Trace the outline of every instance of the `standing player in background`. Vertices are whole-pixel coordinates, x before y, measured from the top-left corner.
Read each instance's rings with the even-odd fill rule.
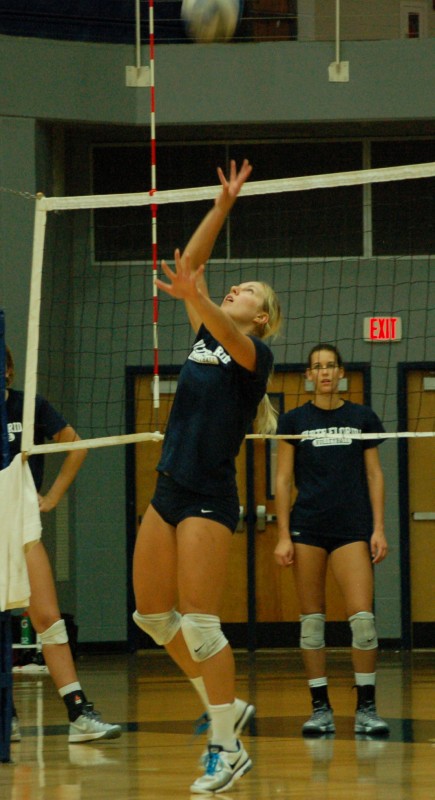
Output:
[[[293,567],[301,615],[301,646],[312,699],[313,714],[301,729],[306,736],[335,732],[327,685],[324,631],[325,627],[325,581],[328,561],[344,598],[352,634],[352,656],[357,694],[355,732],[373,735],[389,734],[388,724],[377,715],[375,699],[377,640],[373,610],[374,581],[372,564],[380,563],[388,553],[384,529],[384,481],[377,448],[380,439],[334,439],[333,434],[382,433],[384,429],[379,419],[370,408],[340,398],[338,387],[344,372],[341,356],[336,347],[328,344],[318,344],[309,354],[306,377],[314,383],[314,400],[280,416],[278,434],[296,435],[307,434],[305,439],[279,440],[275,495],[278,525],[278,543],[275,549],[275,560],[280,565]],[[296,501],[291,509],[291,487],[294,480],[298,493]]]
[[[68,742],[73,743],[120,737],[121,726],[104,723],[87,700],[77,676],[70,648],[65,624],[60,613],[52,571],[44,545],[40,540],[25,553],[31,593],[30,597],[29,614],[33,627],[40,637],[44,659],[56,687],[66,706],[70,723]],[[87,450],[73,450],[66,455],[59,472],[46,494],[39,494],[43,479],[44,455],[30,456],[29,463],[39,498],[39,508],[42,513],[48,512],[55,508],[75,478],[87,454]],[[35,402],[35,443],[39,444],[48,439],[58,442],[72,442],[80,439],[76,432],[56,410],[41,396],[37,396]],[[14,376],[14,363],[11,351],[6,347],[6,410],[10,456],[11,460],[21,452],[21,445],[24,393],[11,388]],[[18,741],[21,737],[16,710],[14,706],[11,741]]]
[[[273,362],[272,352],[262,340],[279,329],[280,311],[276,295],[268,285],[257,281],[248,281],[232,287],[220,306],[210,300],[204,278],[204,266],[227,216],[252,168],[246,159],[239,172],[232,161],[229,180],[218,170],[222,187],[213,206],[191,238],[182,256],[176,251],[174,272],[163,262],[162,267],[170,283],[157,280],[157,286],[174,298],[184,300],[188,316],[196,336],[194,345],[181,371],[162,450],[155,493],[141,523],[134,553],[133,576],[136,605],[134,622],[168,652],[189,678],[202,700],[211,722],[208,750],[202,759],[206,772],[191,785],[191,793],[223,792],[252,767],[251,761],[238,737],[255,710],[253,706],[235,697],[235,668],[232,650],[222,631],[219,616],[226,580],[232,535],[238,523],[239,507],[235,470],[235,459],[243,439],[260,406],[264,417],[263,429],[274,430],[277,425],[265,393]]]

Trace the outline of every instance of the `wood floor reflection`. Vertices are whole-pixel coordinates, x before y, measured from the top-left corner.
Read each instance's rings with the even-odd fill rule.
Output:
[[[333,651],[329,656],[330,693],[337,729],[334,738],[304,739],[300,734],[301,725],[310,713],[309,700],[298,651],[273,650],[252,655],[237,652],[238,694],[256,704],[258,714],[243,739],[255,767],[228,792],[217,796],[237,800],[433,800],[435,796],[435,658],[433,652],[404,653],[381,653],[378,674],[378,711],[391,725],[391,735],[386,741],[355,737],[352,729],[355,700],[348,650]],[[64,708],[48,675],[14,675],[14,696],[20,718],[22,741],[12,745],[12,764],[0,764],[0,797],[4,800],[153,800],[190,798],[189,786],[198,775],[197,764],[205,743],[205,736],[193,738],[193,722],[202,712],[193,689],[163,652],[152,651],[129,655],[81,657],[78,662],[79,675],[86,692],[107,721],[122,723],[123,735],[119,740],[68,746]]]

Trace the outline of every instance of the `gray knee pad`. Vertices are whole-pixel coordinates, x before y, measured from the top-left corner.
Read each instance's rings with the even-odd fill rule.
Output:
[[[135,623],[159,645],[164,645],[169,643],[177,633],[181,626],[181,615],[174,608],[170,611],[157,614],[142,615],[136,609],[132,615]]]
[[[181,625],[182,630],[185,641],[193,660],[197,662],[203,661],[220,652],[228,643],[228,642],[221,629],[220,617],[214,615],[198,614],[191,613],[183,615]]]
[[[377,648],[378,643],[373,613],[364,611],[361,611],[350,617],[349,620],[352,632],[352,646],[357,649],[364,650],[369,650]]]
[[[54,623],[46,630],[40,634],[40,638],[42,646],[47,645],[59,645],[68,643],[68,637],[64,620],[60,619]]]
[[[302,649],[315,650],[325,647],[325,640],[324,636],[325,628],[325,614],[319,613],[311,613],[313,614],[301,615],[300,618],[301,625],[300,634],[300,646]]]

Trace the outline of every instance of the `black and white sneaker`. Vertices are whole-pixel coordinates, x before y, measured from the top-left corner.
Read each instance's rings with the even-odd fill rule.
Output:
[[[367,734],[371,736],[388,736],[390,730],[386,721],[379,717],[374,703],[368,703],[356,709],[355,724],[354,731],[358,734]]]
[[[318,705],[313,707],[313,712],[310,718],[302,725],[302,734],[305,736],[317,736],[328,733],[335,733],[335,727],[333,715],[333,710],[327,705]]]

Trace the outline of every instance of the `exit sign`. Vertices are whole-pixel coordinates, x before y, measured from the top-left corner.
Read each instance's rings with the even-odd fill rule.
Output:
[[[383,342],[400,341],[402,337],[402,321],[400,317],[366,317],[364,320],[364,340],[372,342]]]

